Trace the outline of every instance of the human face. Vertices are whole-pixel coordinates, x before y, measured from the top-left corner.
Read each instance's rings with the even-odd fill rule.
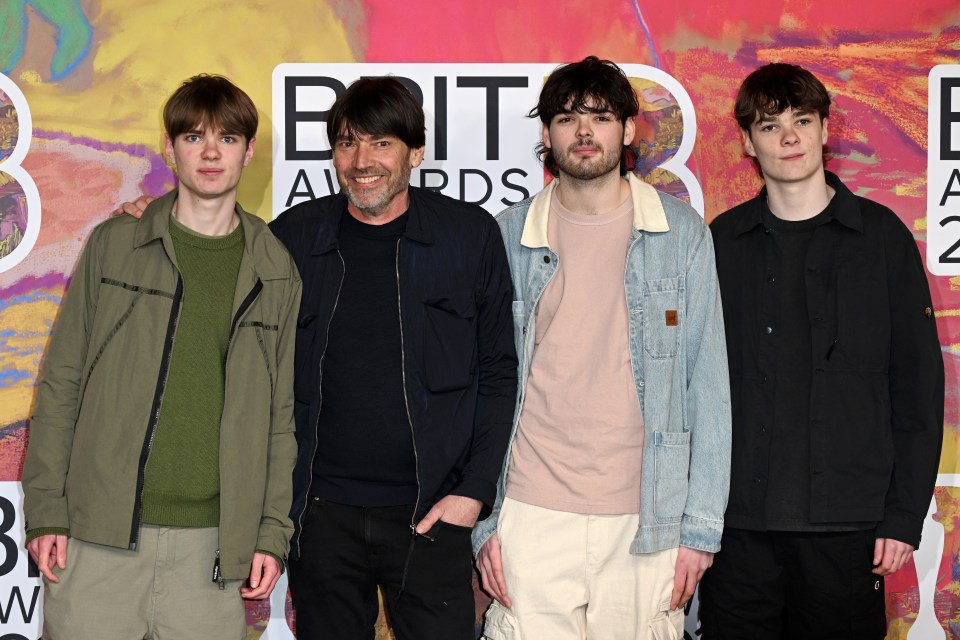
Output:
[[[340,188],[348,198],[348,208],[353,216],[363,221],[378,224],[383,224],[403,214],[408,206],[408,190],[411,170],[421,164],[424,154],[424,147],[412,149],[394,135],[370,135],[357,132],[352,134],[344,130],[334,143],[333,160]]]
[[[251,139],[248,144],[243,135],[228,133],[199,125],[194,129],[178,135],[174,141],[165,136],[165,149],[168,160],[176,166],[181,194],[207,200],[230,196],[235,197],[242,170],[252,160],[256,139]]]
[[[769,184],[783,184],[803,182],[821,174],[823,170],[823,147],[827,140],[827,119],[822,120],[816,112],[791,108],[779,114],[758,116],[748,132],[743,132],[743,143],[745,152],[758,160],[765,181]]]
[[[586,112],[566,111],[556,114],[548,125],[542,127],[543,142],[549,149],[562,174],[584,181],[592,180],[615,172],[618,177],[623,147],[633,140],[636,122],[631,118],[622,124],[613,112],[594,108],[594,101],[587,101]]]

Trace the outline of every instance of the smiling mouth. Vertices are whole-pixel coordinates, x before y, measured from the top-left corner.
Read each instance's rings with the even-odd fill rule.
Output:
[[[351,179],[360,184],[371,184],[379,180],[382,176],[356,176]]]

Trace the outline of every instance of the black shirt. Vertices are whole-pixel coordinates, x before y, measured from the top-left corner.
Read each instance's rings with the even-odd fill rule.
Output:
[[[338,503],[369,507],[411,505],[416,502],[417,486],[413,437],[404,400],[396,260],[398,243],[406,228],[407,214],[383,225],[369,225],[356,220],[345,208],[342,214],[338,249],[344,261],[344,278],[329,328],[329,342],[323,359],[322,402],[318,427],[318,445],[313,467],[314,479],[311,494]]]

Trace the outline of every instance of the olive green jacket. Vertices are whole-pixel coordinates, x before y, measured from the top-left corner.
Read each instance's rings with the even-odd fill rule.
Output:
[[[138,541],[143,480],[162,400],[182,296],[182,283],[169,233],[170,214],[176,190],[150,204],[140,221],[126,215],[113,218],[95,227],[77,264],[43,363],[22,478],[26,530],[62,528],[78,539],[115,547],[135,549]],[[220,429],[220,565],[223,579],[244,579],[249,573],[253,554],[257,549],[286,560],[292,525],[289,517],[292,471],[296,457],[292,383],[296,322],[302,284],[291,257],[262,220],[237,208],[246,240],[236,288],[226,362],[224,407]]]

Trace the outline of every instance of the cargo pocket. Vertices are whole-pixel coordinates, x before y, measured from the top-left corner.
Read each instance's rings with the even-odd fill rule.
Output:
[[[660,604],[660,611],[650,620],[649,627],[653,640],[683,640],[684,626],[684,609],[669,610],[669,601]]]
[[[522,640],[518,623],[512,612],[495,601],[492,602],[485,615],[485,620],[481,640]]]
[[[441,297],[435,297],[424,300],[425,309],[424,338],[424,359],[425,379],[428,390],[442,392],[464,388],[472,382],[477,366],[476,303],[472,292],[463,292]]]

